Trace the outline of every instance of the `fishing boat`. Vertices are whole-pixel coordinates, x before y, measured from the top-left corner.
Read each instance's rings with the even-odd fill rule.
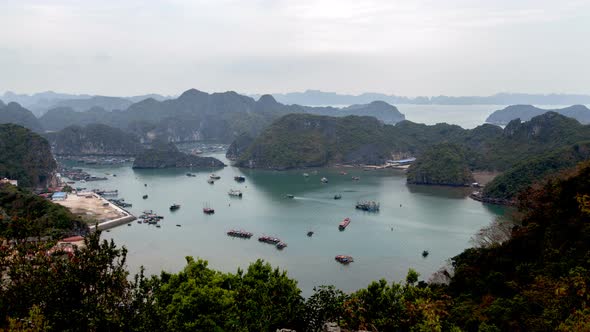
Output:
[[[362,202],[357,202],[356,207],[355,205],[356,209],[357,209],[369,212],[375,212],[379,211],[380,207],[379,203],[374,201],[360,201]]]
[[[207,204],[206,204],[204,208],[203,206],[203,213],[208,214],[214,214],[215,210],[212,208]]]
[[[328,183],[328,179],[326,177],[322,177],[321,180],[322,183]]]
[[[352,256],[344,255],[337,255],[335,258],[335,260],[342,264],[348,264],[354,261]]]
[[[351,220],[350,218],[346,218],[341,222],[339,224],[339,230],[341,230],[341,231],[345,230],[348,225],[350,224]]]
[[[214,180],[210,178],[207,180],[207,183],[212,184],[214,184]]]
[[[307,173],[303,173],[304,178],[305,177],[309,177],[309,174]]]
[[[352,180],[355,181],[361,180],[360,179],[360,177],[356,176],[352,176]]]
[[[275,245],[281,242],[282,241],[278,238],[270,236],[262,236],[258,238],[259,243],[260,242],[262,242]]]
[[[229,196],[233,197],[237,197],[241,198],[243,195],[241,191],[239,190],[230,189],[228,193]]]
[[[220,179],[220,176],[215,174],[216,173],[211,173],[209,176],[210,179],[216,180]]]
[[[171,210],[169,211],[174,211],[179,209],[180,207],[180,205],[176,204],[172,204],[174,205],[171,205],[169,209]]]
[[[287,194],[286,197],[292,199],[295,197],[293,194]]]
[[[307,232],[307,235],[308,237],[312,237],[314,233],[314,232],[310,230],[310,231]]]
[[[336,194],[335,196],[334,194],[334,199],[337,200],[341,199],[342,197],[342,195],[340,194]]]
[[[237,230],[233,229],[227,232],[228,237],[229,236],[242,238],[246,238],[248,239],[252,237],[253,235],[253,233],[242,230]]]
[[[247,179],[243,176],[234,176],[234,180],[238,182],[243,182]]]
[[[425,259],[429,254],[429,251],[428,250],[424,250],[422,253],[422,255]]]
[[[148,197],[147,193],[146,195],[143,195],[142,197],[143,199],[147,199]]]
[[[280,242],[276,244],[276,248],[280,250],[285,249],[283,248],[287,247],[287,244],[286,243],[281,241],[282,242]]]

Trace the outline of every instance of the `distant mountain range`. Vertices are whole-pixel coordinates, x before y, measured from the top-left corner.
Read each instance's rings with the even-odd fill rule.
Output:
[[[359,95],[343,94],[331,92],[325,92],[317,90],[306,90],[305,92],[279,93],[272,94],[278,102],[286,104],[315,105],[315,106],[326,105],[341,105],[364,104],[377,100],[384,101],[391,104],[425,104],[448,105],[500,105],[523,104],[554,105],[590,104],[590,95],[570,94],[535,94],[513,93],[500,93],[489,96],[430,96],[408,97],[376,93],[364,93]],[[260,95],[251,95],[252,97],[256,98]]]
[[[549,112],[555,112],[577,120],[582,124],[586,124],[590,123],[590,109],[583,105],[575,105],[559,109],[543,109],[530,105],[512,105],[500,110],[498,110],[492,113],[486,120],[485,122],[500,125],[507,125],[511,120],[519,119],[522,121],[527,121],[536,116]]]
[[[106,110],[121,110],[125,109],[133,103],[150,98],[157,100],[165,100],[172,97],[154,94],[126,97],[116,97],[81,94],[77,95],[73,94],[58,93],[50,91],[32,94],[18,94],[8,91],[0,95],[0,99],[7,103],[10,102],[15,102],[32,111],[37,116],[44,114],[47,110],[57,107],[69,107],[77,111],[85,111],[94,107],[100,107]]]

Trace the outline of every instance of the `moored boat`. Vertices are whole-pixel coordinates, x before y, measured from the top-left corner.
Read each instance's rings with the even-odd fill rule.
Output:
[[[210,178],[207,180],[207,183],[212,184],[214,184],[214,180]]]
[[[339,224],[339,230],[341,230],[341,231],[346,229],[346,227],[350,224],[351,220],[350,218],[346,218],[341,222]]]
[[[335,255],[335,260],[341,263],[342,264],[348,264],[354,261],[352,256],[344,255],[337,255],[336,257]]]
[[[174,204],[170,206],[170,211],[174,211],[179,209],[180,207],[180,205],[178,204]]]
[[[276,248],[280,250],[285,248],[286,246],[287,248],[287,244],[286,243],[281,241],[282,242],[280,242],[276,244]]]
[[[234,176],[234,180],[238,182],[243,182],[247,179],[243,176]]]
[[[358,201],[355,207],[358,209],[365,211],[371,212],[375,212],[379,211],[380,207],[380,205],[378,202],[372,201],[360,201],[359,203]]]
[[[215,210],[212,208],[207,204],[203,207],[203,213],[208,214],[214,214]]]
[[[215,174],[216,173],[211,173],[209,177],[210,177],[210,179],[216,180],[220,179],[220,176]]]
[[[259,242],[262,242],[275,245],[281,242],[282,241],[278,238],[270,236],[266,236],[264,235],[258,238]]]
[[[246,238],[248,239],[252,237],[253,235],[253,233],[242,230],[237,230],[233,229],[227,232],[228,237],[229,236],[242,238]]]

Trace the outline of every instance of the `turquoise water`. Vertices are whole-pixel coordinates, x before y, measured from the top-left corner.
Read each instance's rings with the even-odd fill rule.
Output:
[[[137,214],[146,209],[151,209],[165,217],[160,228],[134,222],[129,226],[124,225],[103,233],[105,238],[113,238],[117,244],[126,246],[129,251],[128,264],[131,271],[136,272],[142,264],[150,274],[162,271],[176,272],[185,265],[185,255],[207,259],[211,267],[232,273],[259,258],[287,270],[290,276],[298,280],[304,295],[309,295],[314,286],[331,283],[346,291],[360,289],[375,279],[404,280],[408,268],[414,268],[426,279],[450,258],[470,246],[470,237],[504,210],[500,207],[485,205],[467,198],[467,190],[452,188],[407,186],[402,171],[369,171],[346,169],[348,175],[340,175],[337,169],[319,169],[305,179],[300,171],[283,172],[239,169],[230,167],[213,171],[222,177],[211,186],[206,181],[211,170],[168,169],[164,170],[133,170],[129,165],[84,167],[93,175],[118,174],[107,181],[78,184],[89,188],[118,189],[121,197],[133,204],[130,212]],[[355,202],[366,199],[380,201],[380,213],[367,213],[354,209]],[[273,246],[256,240],[262,234],[277,236],[289,245],[281,252]],[[227,237],[226,230],[240,228],[255,233],[249,240]],[[352,255],[356,261],[346,267],[334,261],[334,256],[340,254]],[[347,216],[353,220],[345,231],[338,231],[338,223]],[[230,198],[227,193],[231,188],[243,190],[244,198]],[[201,210],[206,203],[215,209],[215,215],[204,215]],[[244,175],[247,180],[242,184],[233,180],[234,175]],[[169,206],[174,203],[182,205],[179,210],[170,213]],[[431,253],[426,259],[421,256],[423,249]],[[330,182],[322,185],[320,178],[326,176]],[[335,193],[343,194],[341,200],[333,200]],[[362,177],[360,181],[351,181],[353,175]],[[197,177],[186,177],[188,171],[195,173]],[[310,238],[305,234],[310,230],[316,233]],[[294,199],[285,198],[287,194],[295,195]],[[144,194],[150,195],[147,200],[141,199]],[[214,156],[224,160],[223,155]]]

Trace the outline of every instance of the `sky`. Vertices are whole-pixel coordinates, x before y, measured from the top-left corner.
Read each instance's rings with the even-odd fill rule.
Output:
[[[407,96],[464,95],[488,95],[500,92],[551,93],[590,93],[590,0],[444,0],[174,0],[111,0],[57,1],[0,0],[0,92],[32,93],[50,90],[62,92],[124,96],[151,93],[176,95],[190,88],[211,92],[232,90],[244,93],[278,93],[314,89],[344,93],[377,92]]]

